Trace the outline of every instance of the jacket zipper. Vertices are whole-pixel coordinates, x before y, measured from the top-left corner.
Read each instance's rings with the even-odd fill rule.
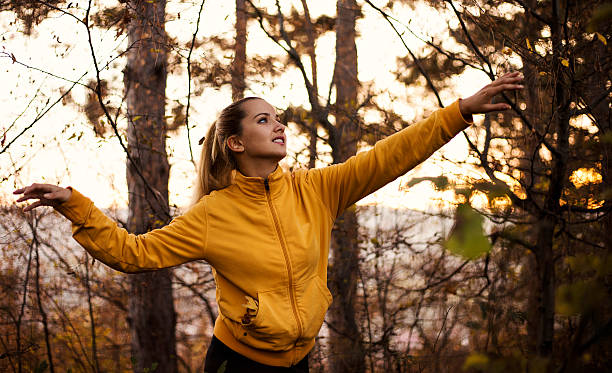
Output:
[[[288,281],[291,304],[295,319],[296,319],[298,328],[298,336],[301,336],[303,333],[303,327],[298,313],[297,308],[294,291],[293,282],[292,268],[288,253],[283,236],[281,231],[279,222],[273,206],[271,197],[270,192],[270,188],[269,183],[267,178],[264,178],[264,184],[268,205],[274,220],[274,224],[280,243],[283,253],[286,264],[288,275]]]

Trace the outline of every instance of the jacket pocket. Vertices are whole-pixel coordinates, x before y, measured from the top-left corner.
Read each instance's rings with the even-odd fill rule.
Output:
[[[314,339],[317,336],[322,325],[327,311],[333,299],[329,290],[320,277],[315,276],[298,288],[298,309],[304,330],[300,339],[307,341]]]
[[[258,292],[256,301],[258,307],[256,315],[252,316],[253,312],[247,307],[245,307],[245,315],[251,313],[250,317],[244,317],[238,321],[231,320],[232,330],[236,339],[250,347],[272,351],[286,351],[291,349],[295,346],[295,342],[298,337],[297,326],[292,310],[291,301],[287,287],[275,290],[263,292]]]

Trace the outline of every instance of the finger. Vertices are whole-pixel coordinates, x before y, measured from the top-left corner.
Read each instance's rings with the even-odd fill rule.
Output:
[[[506,78],[512,78],[517,77],[521,75],[521,72],[517,71],[512,72],[506,73],[499,78],[499,79]]]
[[[22,210],[25,212],[30,211],[35,208],[46,205],[41,201],[37,201],[27,206]]]
[[[496,95],[503,91],[524,89],[523,88],[525,87],[523,85],[517,84],[504,84],[492,87],[491,87],[488,93],[492,96]]]
[[[41,191],[26,191],[21,197],[16,200],[16,202],[21,202],[32,199],[41,199],[45,198],[44,195],[45,193]]]
[[[25,190],[25,186],[24,188],[20,188],[13,191],[13,194],[22,194]]]
[[[495,104],[488,104],[483,106],[482,109],[481,113],[486,113],[496,111],[502,111],[510,109],[511,107],[510,105],[503,103],[499,103]]]
[[[513,83],[521,81],[524,78],[520,72],[512,72],[514,73],[510,73],[506,74],[499,78],[495,80],[491,83],[491,86],[496,86],[502,84]]]
[[[510,83],[514,83],[522,81],[524,78],[523,76],[519,74],[519,75],[508,77],[503,78],[500,83],[505,84]]]
[[[486,88],[491,87],[497,87],[506,84],[516,84],[522,81],[522,79],[517,78],[519,77],[516,77],[512,78],[507,78],[501,79],[501,78],[489,84],[488,87],[484,87]]]
[[[515,72],[510,72],[503,75],[502,77],[515,77],[521,75],[521,72],[519,71],[513,71]]]
[[[43,184],[35,183],[25,188],[24,193],[25,194],[43,194],[47,192],[54,192],[57,187],[53,185],[47,184]]]
[[[29,194],[25,194],[16,200],[16,202],[21,202],[32,199],[38,199],[42,198],[42,195],[38,194],[27,193]]]

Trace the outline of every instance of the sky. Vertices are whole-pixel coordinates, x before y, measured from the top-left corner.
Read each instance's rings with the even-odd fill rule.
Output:
[[[109,136],[105,139],[96,138],[82,110],[77,104],[58,103],[0,157],[1,182],[0,193],[6,201],[14,187],[42,182],[74,187],[89,197],[100,207],[125,206],[127,202],[124,153],[116,138]],[[4,114],[0,126],[0,133],[6,134],[6,143],[32,122],[36,116],[56,100],[76,80],[85,73],[82,84],[93,77],[93,67],[85,29],[69,17],[56,15],[42,23],[30,37],[23,34],[11,15],[3,14],[0,23],[3,55],[0,59],[0,106]],[[381,15],[364,4],[364,17],[358,21],[358,53],[359,79],[376,87],[381,93],[377,102],[403,115],[406,120],[413,121],[436,108],[433,94],[420,85],[406,88],[395,79],[396,57],[405,55],[407,51]],[[420,183],[406,191],[399,188],[412,177],[474,172],[441,161],[439,152],[433,158],[378,192],[362,200],[359,204],[381,204],[389,207],[428,210],[439,207],[454,196],[452,192],[435,193],[430,183]],[[168,152],[171,165],[170,186],[170,203],[184,207],[191,199],[191,186],[195,175],[194,166],[190,160],[186,131],[182,128],[168,139]],[[307,103],[307,97],[298,70],[289,67],[280,79],[266,81],[256,78],[248,80],[249,94],[264,97],[280,110],[288,106]],[[190,117],[192,147],[196,160],[201,149],[197,143],[220,110],[232,101],[230,87],[220,89],[205,88],[202,95],[191,99]],[[234,2],[211,0],[205,2],[199,36],[219,35],[233,38]],[[182,41],[190,40],[195,29],[199,3],[168,1],[166,31]],[[393,14],[408,23],[413,30],[424,35],[444,37],[447,26],[445,16],[420,5],[414,10],[399,7]],[[449,105],[457,98],[471,95],[488,82],[487,77],[477,71],[467,71],[463,76],[454,78],[450,89],[441,91],[444,104]],[[101,32],[97,30],[92,35],[98,61],[104,64],[126,46],[126,39],[112,31]],[[319,87],[327,87],[332,75],[335,35],[329,32],[317,42]],[[248,33],[247,53],[265,55],[283,52],[260,31],[258,22],[250,22]],[[125,63],[124,59],[116,59],[102,73],[102,77],[114,81],[110,96],[111,103],[118,103],[122,96],[121,70]],[[187,74],[175,74],[168,77],[167,98],[187,103]],[[463,160],[468,156],[467,146],[461,135],[442,149],[447,157]],[[309,1],[312,18],[323,14],[335,15],[334,1]],[[289,126],[289,152],[297,150],[306,140],[296,135],[295,129]],[[77,85],[72,92],[72,98],[79,105],[85,102],[87,90]],[[424,46],[420,41],[406,33],[404,38],[415,52]],[[196,52],[192,58],[208,58],[211,51]],[[391,94],[405,96],[405,102],[391,102]],[[29,68],[12,61],[10,54]],[[287,1],[283,10],[288,11],[291,2]],[[294,5],[301,10],[298,0]]]

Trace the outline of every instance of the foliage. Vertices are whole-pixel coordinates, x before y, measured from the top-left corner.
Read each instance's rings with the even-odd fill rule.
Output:
[[[358,326],[368,371],[426,372],[603,371],[611,362],[612,303],[610,241],[611,146],[610,117],[610,3],[603,1],[437,1],[395,0],[380,9],[392,18],[401,38],[417,35],[398,55],[395,77],[412,92],[429,92],[408,97],[373,82],[358,81],[357,99],[350,108],[336,103],[336,85],[320,86],[324,53],[317,49],[335,31],[336,16],[323,14],[309,19],[302,4],[280,9],[257,2],[248,4],[249,34],[262,36],[262,29],[277,52],[247,51],[247,91],[259,93],[292,77],[295,88],[310,94],[306,102],[289,105],[281,115],[290,126],[307,138],[289,163],[292,167],[323,165],[343,160],[341,137],[347,134],[335,125],[348,116],[357,127],[355,145],[368,145],[409,125],[413,118],[392,109],[399,100],[421,105],[415,117],[435,109],[426,98],[436,94],[448,97],[457,74],[478,72],[492,79],[507,70],[522,70],[527,88],[519,94],[498,98],[512,104],[513,110],[480,117],[464,137],[472,155],[460,165],[466,174],[416,177],[404,185],[408,189],[424,181],[439,191],[454,191],[453,212],[420,213],[359,207],[359,263],[355,298]],[[25,216],[7,207],[2,212],[2,263],[0,269],[0,371],[29,371],[99,371],[128,369],[134,364],[129,357],[126,278],[94,264],[68,240],[69,232],[51,215]],[[166,121],[172,136],[189,126],[189,98],[206,96],[209,88],[224,91],[231,80],[232,35],[195,35],[191,44],[172,37],[168,42],[168,73],[184,80],[189,49],[196,51],[189,65],[195,88],[167,99]],[[177,335],[179,362],[183,371],[202,371],[203,357],[215,317],[214,283],[206,266],[194,262],[174,272],[179,328]],[[86,102],[78,104],[66,86],[59,102],[79,108],[99,139],[124,137],[121,124],[116,132],[103,109],[107,109],[115,123],[143,120],[139,114],[128,116],[118,88],[119,79],[103,72],[100,79],[88,75]],[[10,1],[0,3],[0,11],[12,11],[23,23],[22,33],[35,36],[36,25],[46,19],[83,25],[85,10],[82,3]],[[108,31],[119,40],[135,13],[122,1],[93,11],[88,29]],[[408,8],[424,10],[427,5],[448,25],[441,35],[425,35],[399,15]],[[329,322],[313,355],[313,366],[323,372],[328,365]],[[175,12],[170,20],[192,29],[188,19]],[[71,141],[81,141],[83,133],[65,129]],[[358,17],[366,17],[373,8],[364,2]],[[21,63],[20,56],[5,54],[9,63]],[[4,131],[2,147],[11,145]]]

